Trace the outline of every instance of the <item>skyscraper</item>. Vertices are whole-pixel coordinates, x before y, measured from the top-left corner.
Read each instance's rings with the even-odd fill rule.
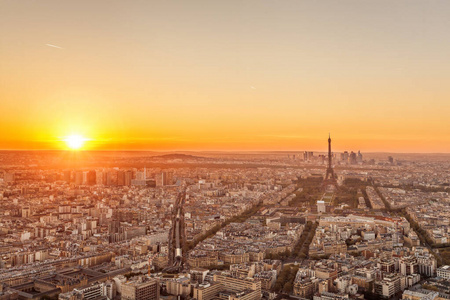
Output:
[[[133,175],[132,171],[127,171],[125,172],[124,185],[127,186],[131,186],[132,175]]]
[[[357,163],[359,164],[363,162],[363,157],[360,151],[358,151],[357,156]]]
[[[117,184],[118,186],[122,186],[125,185],[125,172],[123,171],[118,171],[117,174]]]
[[[355,154],[352,150],[349,157],[350,163],[352,165],[353,165],[357,163],[357,157],[356,152]]]

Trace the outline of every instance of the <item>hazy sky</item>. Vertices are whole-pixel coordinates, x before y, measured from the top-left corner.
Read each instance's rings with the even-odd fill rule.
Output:
[[[335,150],[418,152],[450,152],[450,1],[380,0],[288,1],[284,0],[126,1],[0,0],[0,149],[62,148],[61,139],[70,134],[81,134],[91,139],[87,147],[99,149],[205,150],[326,150],[326,140],[331,130]]]

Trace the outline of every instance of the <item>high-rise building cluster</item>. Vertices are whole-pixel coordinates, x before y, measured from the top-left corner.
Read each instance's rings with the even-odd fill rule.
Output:
[[[352,151],[350,153],[347,151],[340,153],[332,153],[332,158],[333,164],[350,165],[354,165],[363,164],[364,162],[362,153],[359,151],[356,153]],[[303,162],[316,163],[325,164],[327,159],[328,155],[320,154],[314,155],[314,152],[309,151],[305,151],[303,154]]]

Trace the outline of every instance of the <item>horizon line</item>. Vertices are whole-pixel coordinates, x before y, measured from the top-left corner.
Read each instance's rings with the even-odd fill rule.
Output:
[[[327,150],[151,150],[147,149],[143,150],[135,149],[91,149],[81,150],[59,149],[0,149],[0,152],[20,151],[27,152],[51,151],[58,152],[154,152],[158,153],[163,152],[179,152],[220,153],[242,153],[257,152],[261,153],[286,152],[298,153],[305,152],[310,152],[327,153]],[[357,150],[362,153],[371,154],[417,154],[440,155],[450,155],[450,152],[407,152],[385,151],[365,151]],[[339,151],[332,151],[332,153],[342,153],[349,150],[341,150]],[[350,152],[354,152],[352,149]]]

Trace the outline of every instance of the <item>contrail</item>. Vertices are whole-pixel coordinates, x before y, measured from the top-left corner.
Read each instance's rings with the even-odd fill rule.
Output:
[[[46,44],[47,46],[56,48],[60,49],[64,49],[64,48],[51,44]]]

